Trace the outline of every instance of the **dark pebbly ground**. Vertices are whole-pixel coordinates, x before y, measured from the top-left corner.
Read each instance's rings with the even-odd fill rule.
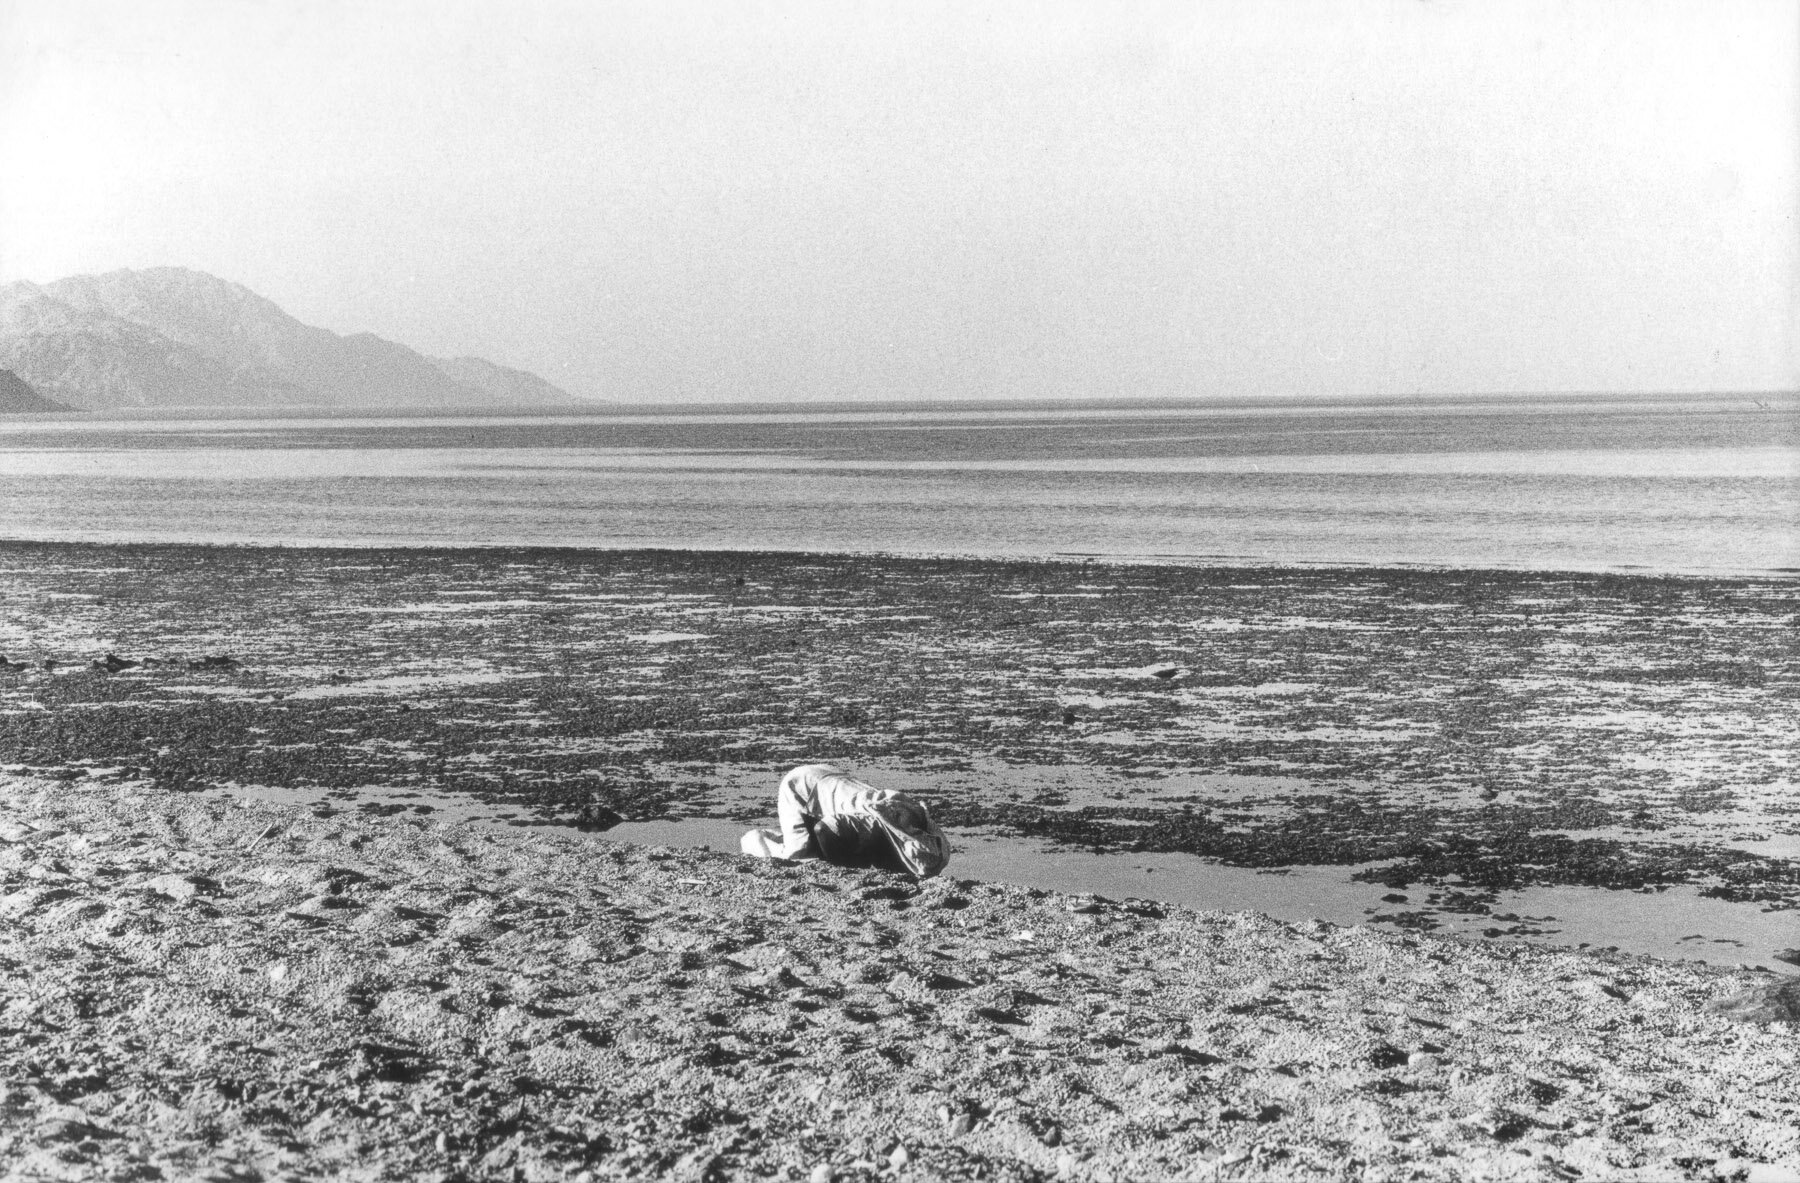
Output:
[[[599,844],[557,831],[450,825],[416,815],[315,817],[306,809],[80,777],[0,777],[0,1176],[9,1179],[1085,1179],[1715,1179],[1762,1183],[1800,1178],[1800,1027],[1800,978],[1163,907],[986,884],[773,864],[720,854]]]
[[[0,768],[70,781],[145,781],[170,791],[222,785],[324,797],[326,808],[429,814],[447,799],[479,803],[518,824],[584,824],[691,815],[757,817],[781,768],[817,758],[911,770],[944,787],[932,802],[946,825],[1119,852],[1186,852],[1249,868],[1337,864],[1396,890],[1382,923],[1430,930],[1446,912],[1490,918],[1493,934],[1531,931],[1497,908],[1497,892],[1540,884],[1652,892],[1678,886],[1775,910],[1800,905],[1800,584],[1791,578],[1711,579],[1473,571],[1248,569],[770,554],[524,550],[388,551],[8,544],[0,546]],[[1171,791],[1194,772],[1236,779],[1222,790]],[[722,784],[755,782],[758,799],[721,792]]]

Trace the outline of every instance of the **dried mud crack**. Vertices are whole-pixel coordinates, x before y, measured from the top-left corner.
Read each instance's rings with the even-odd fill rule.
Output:
[[[716,854],[600,844],[549,831],[449,825],[418,816],[317,818],[305,810],[120,784],[11,777],[0,784],[0,1162],[7,1178],[1080,1178],[1776,1178],[1800,1168],[1800,1027],[1732,1021],[1706,1004],[1752,990],[1744,1017],[1775,1018],[1796,979],[1621,957],[1607,958],[1076,897],[997,885],[779,865]]]

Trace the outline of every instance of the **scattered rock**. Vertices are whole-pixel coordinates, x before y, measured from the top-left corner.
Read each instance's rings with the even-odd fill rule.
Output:
[[[1395,1068],[1407,1064],[1410,1054],[1390,1044],[1382,1043],[1375,1046],[1365,1056],[1366,1063],[1375,1068],[1385,1070]]]
[[[1468,1116],[1465,1120],[1465,1124],[1498,1142],[1512,1142],[1520,1138],[1536,1124],[1528,1117],[1504,1108],[1494,1108]]]
[[[1161,1047],[1162,1054],[1175,1056],[1197,1065],[1206,1066],[1225,1062],[1224,1058],[1188,1043],[1172,1042]]]
[[[574,824],[576,828],[585,832],[604,832],[623,822],[625,818],[615,811],[592,803],[585,803],[574,818]]]
[[[201,896],[218,896],[224,893],[218,881],[202,875],[169,873],[157,876],[147,881],[144,886],[148,890],[178,901],[186,901]]]
[[[113,1139],[121,1136],[117,1133],[87,1121],[56,1118],[52,1118],[38,1126],[36,1136],[44,1142],[77,1142],[93,1139]]]
[[[1775,1022],[1800,1023],[1800,977],[1782,976],[1707,1004],[1706,1010],[1739,1022],[1766,1024]]]
[[[1629,994],[1610,983],[1592,978],[1582,978],[1575,983],[1574,990],[1576,994],[1592,1002],[1613,1001],[1629,1001]]]

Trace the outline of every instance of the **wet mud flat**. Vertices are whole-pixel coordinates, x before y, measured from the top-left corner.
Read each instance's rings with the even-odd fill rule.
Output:
[[[823,758],[906,777],[951,829],[1127,854],[1186,853],[1248,869],[1341,866],[1387,889],[1375,922],[1425,930],[1474,917],[1490,937],[1542,935],[1544,919],[1506,911],[1501,892],[1562,885],[1648,893],[1677,888],[1766,910],[1800,904],[1800,582],[1788,577],[1717,579],[1482,571],[1242,568],[711,552],[520,550],[372,550],[3,544],[0,567],[0,768],[67,781],[142,782],[170,791],[232,786],[320,801],[319,809],[425,815],[464,800],[512,823],[608,827],[623,819],[766,816],[774,779],[785,766]]]
[[[1800,977],[1176,908],[946,878],[917,884],[900,875],[770,863],[715,852],[596,843],[567,832],[311,810],[130,784],[0,777],[0,1177],[24,1179],[1085,1179],[1791,1179],[1800,1163]]]

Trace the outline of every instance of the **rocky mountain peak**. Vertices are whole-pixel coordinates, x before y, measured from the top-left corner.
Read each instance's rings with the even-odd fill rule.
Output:
[[[68,407],[44,397],[10,370],[0,370],[0,413],[22,413],[66,411]]]
[[[445,406],[495,408],[567,404],[573,397],[536,376],[473,359],[474,365],[442,363],[368,332],[342,335],[301,322],[250,288],[206,273],[177,266],[74,276],[43,285],[22,281],[0,287],[0,361],[40,390],[83,408],[167,406],[384,408]]]

